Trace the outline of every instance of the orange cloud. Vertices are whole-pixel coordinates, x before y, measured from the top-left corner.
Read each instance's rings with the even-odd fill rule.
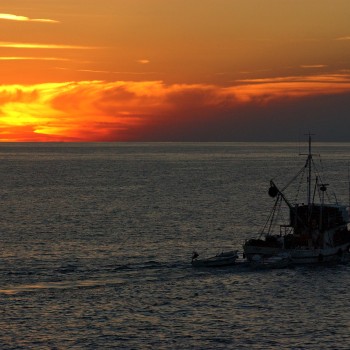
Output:
[[[147,64],[151,62],[147,59],[141,59],[136,61],[141,64]]]
[[[307,64],[299,66],[302,68],[307,68],[305,69],[312,68],[325,68],[328,66],[323,64],[322,64],[306,65]]]
[[[16,85],[0,85],[0,133],[2,141],[118,141],[143,140],[152,137],[144,135],[146,131],[157,138],[162,136],[162,128],[168,128],[168,135],[177,127],[177,132],[190,135],[204,129],[206,125],[217,126],[225,115],[225,122],[240,124],[250,110],[248,119],[261,118],[263,108],[283,105],[284,101],[294,101],[294,105],[303,100],[320,96],[350,94],[350,75],[313,76],[266,79],[256,79],[241,81],[236,85],[228,87],[199,84],[181,84],[167,85],[160,81],[131,82],[121,81],[114,82],[90,81],[42,84],[28,86]]]
[[[299,98],[318,95],[343,94],[350,91],[350,75],[346,74],[334,74],[330,75],[309,76],[293,77],[283,77],[264,79],[256,79],[238,80],[242,85],[227,88],[228,91],[234,93],[237,98],[243,102],[255,101],[266,102],[279,98]]]
[[[5,48],[27,49],[85,49],[96,49],[96,47],[92,47],[75,45],[70,45],[50,44],[29,43],[8,42],[0,42],[0,47]]]
[[[47,61],[71,61],[70,59],[54,57],[37,57],[19,56],[7,56],[1,57],[0,55],[0,61],[12,61],[29,60],[34,61],[32,60]]]
[[[346,36],[344,37],[340,37],[335,40],[339,41],[345,41],[350,40],[350,36]]]
[[[25,16],[22,16],[11,14],[0,13],[0,21],[1,19],[6,20],[16,21],[27,22],[33,22],[52,23],[58,23],[60,22],[55,20],[49,19],[32,19]]]

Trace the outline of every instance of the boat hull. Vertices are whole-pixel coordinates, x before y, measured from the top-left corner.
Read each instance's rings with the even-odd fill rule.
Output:
[[[227,253],[222,253],[216,256],[210,257],[212,258],[202,259],[193,259],[191,263],[193,267],[220,267],[233,265],[235,264],[238,257],[237,253],[235,251],[233,254]]]
[[[255,255],[251,261],[250,262],[251,267],[255,268],[256,269],[277,269],[289,267],[292,263],[292,262],[291,258],[289,254],[286,254],[282,253],[284,254],[279,254],[274,256],[268,257],[263,258],[265,257]]]
[[[290,256],[293,264],[307,264],[327,262],[331,262],[342,261],[345,254],[347,254],[349,250],[349,243],[340,246],[321,249],[287,249],[275,247],[264,247],[244,245],[243,247],[246,258],[251,262],[253,255],[272,256],[277,255],[283,253],[288,253]]]

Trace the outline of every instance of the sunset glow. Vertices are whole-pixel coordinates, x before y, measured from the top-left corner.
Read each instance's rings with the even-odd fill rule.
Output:
[[[55,4],[42,0],[38,1],[29,9],[25,0],[15,0],[1,7],[0,22],[0,66],[2,81],[0,87],[0,141],[208,141],[273,140],[277,134],[297,138],[298,132],[312,129],[325,139],[348,140],[345,131],[350,124],[350,30],[348,26],[350,3],[346,0],[333,0],[298,2],[291,0],[280,2],[273,0],[262,1],[195,0],[168,2],[156,0],[124,1],[120,0],[93,2],[63,0]]]

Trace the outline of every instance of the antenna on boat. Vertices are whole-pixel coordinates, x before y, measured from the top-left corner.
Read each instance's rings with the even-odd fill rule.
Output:
[[[311,181],[312,171],[312,155],[311,140],[311,136],[314,135],[310,133],[310,130],[308,134],[308,162],[307,160],[308,168],[308,186],[307,190],[308,198],[307,202],[310,209],[311,201],[311,189],[312,185]]]
[[[307,188],[307,201],[309,210],[310,212],[311,206],[311,199],[312,179],[311,180],[312,173],[312,157],[311,136],[315,135],[310,133],[312,132],[309,131],[309,133],[304,135],[308,136],[308,152],[309,153],[305,154],[300,153],[299,155],[307,155],[307,158],[306,163],[304,168],[308,168]]]

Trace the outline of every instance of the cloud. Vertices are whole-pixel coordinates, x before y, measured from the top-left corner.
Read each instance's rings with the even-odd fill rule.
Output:
[[[269,78],[249,79],[244,79],[236,80],[237,82],[242,83],[288,83],[288,82],[292,83],[296,82],[301,83],[311,82],[312,83],[326,82],[343,83],[350,83],[350,76],[349,71],[345,70],[341,73],[328,74],[316,75],[309,75],[276,77]]]
[[[350,88],[350,74],[326,74],[324,75],[301,76],[291,77],[281,77],[262,79],[253,79],[239,80],[240,85],[226,88],[233,93],[243,102],[267,103],[276,99],[297,98],[304,98],[310,96],[348,93]]]
[[[78,70],[79,72],[92,73],[97,73],[108,74],[112,73],[109,71],[97,70],[85,69],[82,69]]]
[[[344,37],[340,37],[335,39],[335,40],[340,41],[346,41],[350,40],[350,36],[346,36]]]
[[[25,22],[32,22],[51,23],[60,23],[59,21],[50,19],[34,19],[24,16],[22,16],[11,14],[0,13],[0,20],[7,20]]]
[[[0,42],[0,47],[5,48],[27,49],[77,49],[82,50],[93,49],[97,49],[97,47],[82,46],[76,45],[70,45],[50,44],[30,43],[7,42],[6,42]]]
[[[70,59],[61,58],[53,57],[38,57],[14,56],[5,56],[1,57],[0,55],[0,61],[9,61],[28,60],[32,60],[51,61],[70,61]]]
[[[327,67],[327,65],[321,64],[316,64],[314,65],[302,65],[299,67],[303,68],[307,68],[305,69],[312,68],[310,69],[317,68],[323,68]]]
[[[143,64],[148,64],[151,62],[147,59],[141,59],[136,61],[138,62],[136,63]]]
[[[229,87],[200,84],[178,84],[168,85],[160,81],[145,81],[141,82],[127,81],[107,82],[103,81],[89,81],[43,84],[29,86],[13,85],[0,85],[0,132],[2,140],[23,141],[220,141],[269,140],[289,137],[299,131],[311,130],[329,137],[346,138],[349,127],[348,112],[350,108],[350,76],[346,74],[243,80]]]

